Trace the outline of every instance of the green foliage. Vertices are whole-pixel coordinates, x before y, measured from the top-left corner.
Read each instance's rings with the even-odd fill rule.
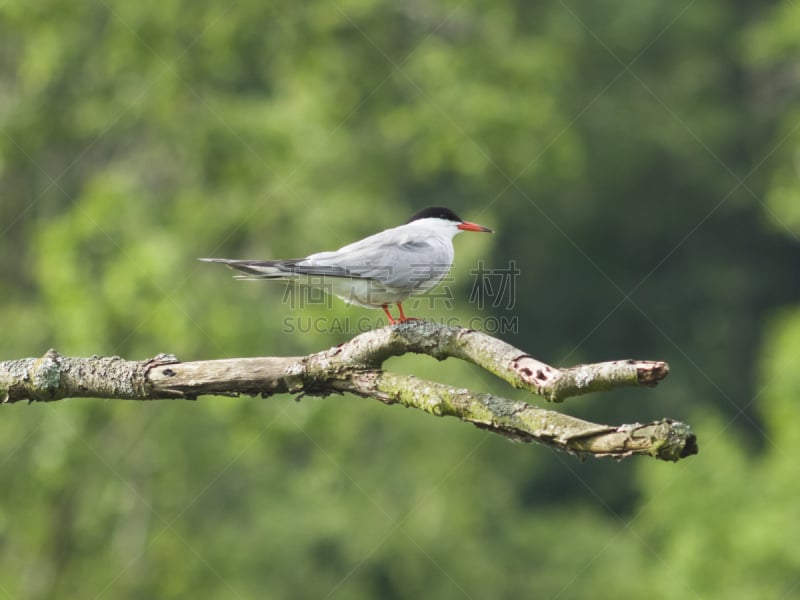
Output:
[[[0,14],[0,359],[40,355],[50,346],[66,354],[116,354],[135,359],[171,351],[183,359],[305,353],[343,342],[360,319],[382,322],[377,312],[331,303],[291,307],[283,287],[232,281],[227,270],[194,261],[198,256],[291,257],[338,246],[406,219],[417,208],[438,203],[498,230],[496,236],[457,237],[452,308],[422,301],[412,314],[470,324],[474,318],[517,318],[518,331],[498,335],[556,365],[633,356],[669,360],[673,374],[658,390],[576,400],[562,409],[604,422],[642,421],[667,415],[692,422],[699,435],[701,455],[678,464],[581,462],[537,448],[509,443],[460,424],[359,399],[203,399],[198,402],[127,403],[77,400],[46,406],[4,406],[0,427],[0,598],[421,597],[789,597],[798,587],[793,446],[796,440],[798,328],[797,302],[798,222],[796,67],[800,22],[794,2],[500,2],[386,3],[357,0],[342,2],[87,2],[6,0]],[[389,361],[390,368],[461,386],[531,399],[460,363],[405,357]],[[520,269],[512,305],[478,307],[468,300],[477,262]]]
[[[796,425],[800,412],[796,400],[800,387],[796,364],[799,356],[800,314],[795,310],[774,320],[765,350],[760,387],[756,397],[763,421],[763,449],[761,453],[731,435],[732,423],[715,417],[697,418],[697,429],[704,432],[703,460],[685,463],[673,471],[640,467],[646,500],[635,520],[636,526],[659,559],[646,566],[648,586],[701,597],[749,598],[756,596],[791,597],[797,590],[800,567],[800,550],[790,541],[800,534],[800,527],[795,516],[800,485],[793,475],[795,460],[792,450],[800,440]]]

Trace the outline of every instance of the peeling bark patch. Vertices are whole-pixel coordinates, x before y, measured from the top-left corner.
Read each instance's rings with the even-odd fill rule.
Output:
[[[638,367],[637,371],[637,380],[639,384],[651,387],[656,386],[660,380],[664,379],[669,373],[669,365],[664,362],[655,362]]]

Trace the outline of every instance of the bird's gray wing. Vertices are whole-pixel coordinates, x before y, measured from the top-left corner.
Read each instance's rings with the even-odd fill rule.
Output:
[[[374,280],[388,287],[404,289],[416,288],[418,283],[441,278],[449,269],[453,258],[439,239],[430,239],[410,238],[406,236],[388,236],[383,232],[331,252],[323,252],[312,255],[294,265],[299,272],[318,274],[330,274],[353,278]],[[325,273],[318,272],[321,269],[328,269]]]
[[[294,279],[300,276],[316,276],[373,280],[389,287],[403,289],[415,289],[420,285],[432,279],[440,279],[449,269],[452,262],[452,247],[437,238],[422,238],[410,235],[400,226],[373,235],[333,251],[316,253],[302,259],[268,260],[199,259],[203,261],[221,263],[242,273],[236,277],[247,279]]]

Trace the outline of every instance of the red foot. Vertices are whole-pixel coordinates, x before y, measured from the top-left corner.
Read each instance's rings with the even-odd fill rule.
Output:
[[[404,313],[403,308],[401,303],[397,303],[400,315],[398,319],[394,319],[388,309],[388,304],[383,304],[382,308],[387,316],[390,325],[398,324],[403,323],[410,321],[417,321],[422,319],[414,317],[407,317]]]
[[[406,317],[403,310],[402,305],[401,303],[397,303],[398,309],[399,309],[400,317],[399,322],[403,323],[403,322],[420,320],[420,319],[413,317]]]

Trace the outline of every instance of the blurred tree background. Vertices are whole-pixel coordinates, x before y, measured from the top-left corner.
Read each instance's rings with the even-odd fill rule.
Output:
[[[422,302],[412,314],[467,323],[517,317],[514,331],[491,332],[558,366],[626,357],[667,359],[673,373],[658,389],[576,399],[559,409],[603,422],[631,422],[671,415],[694,425],[701,454],[674,465],[645,460],[580,462],[540,447],[516,445],[458,423],[350,397],[306,400],[202,398],[199,402],[128,403],[78,399],[51,405],[3,406],[0,434],[0,598],[294,598],[519,597],[789,598],[800,590],[798,484],[792,447],[798,442],[800,329],[800,5],[792,1],[418,2],[244,0],[240,2],[4,0],[0,13],[0,359],[39,356],[52,346],[65,354],[144,358],[169,351],[184,359],[306,353],[346,340],[358,319],[380,320],[379,313],[335,303],[290,307],[283,287],[233,282],[226,270],[194,261],[199,256],[290,257],[336,247],[402,221],[422,206],[440,204],[498,231],[494,236],[459,236],[452,308]],[[467,365],[406,357],[388,363],[396,370],[529,400]],[[472,269],[482,260],[487,268],[519,268],[512,302],[480,309],[469,301]]]

